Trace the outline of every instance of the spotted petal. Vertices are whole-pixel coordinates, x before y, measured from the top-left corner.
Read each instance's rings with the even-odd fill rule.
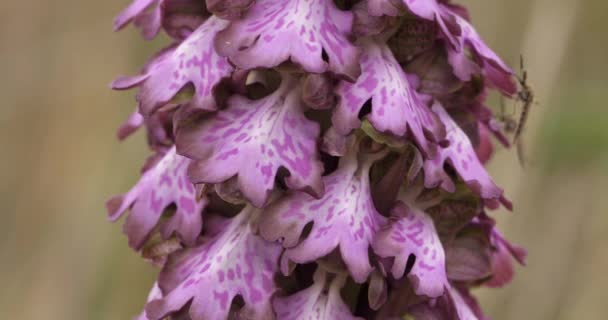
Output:
[[[404,6],[417,16],[427,20],[435,21],[449,42],[447,47],[449,59],[456,75],[463,81],[471,81],[471,76],[482,72],[491,85],[510,95],[516,93],[516,87],[512,77],[513,73],[511,69],[486,45],[470,23],[463,16],[463,9],[458,6],[447,4],[437,0],[370,0],[369,7],[371,13],[377,15],[387,15],[392,16],[403,15],[402,7]],[[470,49],[481,58],[481,66],[476,65],[470,58],[466,49]]]
[[[189,313],[192,320],[227,319],[229,314],[232,301],[239,294],[245,303],[242,312],[247,314],[247,319],[272,319],[272,309],[270,299],[276,288],[273,282],[273,277],[278,268],[278,260],[281,249],[280,245],[268,242],[256,235],[252,222],[260,212],[248,205],[234,218],[227,220],[211,219],[209,224],[215,227],[200,241],[200,245],[178,252],[171,256],[161,272],[158,283],[164,294],[162,298],[150,302],[146,307],[147,316],[152,319],[161,319],[178,311],[190,302]]]
[[[364,282],[372,270],[368,256],[368,249],[374,234],[384,219],[374,207],[370,193],[369,170],[376,157],[362,155],[362,163],[357,160],[357,148],[350,147],[349,153],[341,159],[339,167],[335,172],[323,178],[326,190],[320,200],[301,192],[293,192],[271,205],[262,219],[260,230],[263,237],[272,241],[281,239],[284,247],[288,248],[285,254],[287,258],[298,263],[308,263],[324,256],[339,246],[341,255],[355,281]],[[312,221],[313,225],[308,238],[298,242],[305,226]]]
[[[210,18],[177,47],[169,49],[152,60],[147,67],[144,74],[133,77],[121,77],[114,82],[113,89],[129,89],[136,86],[140,87],[140,91],[137,96],[140,111],[145,117],[171,101],[177,93],[187,85],[192,85],[195,91],[194,95],[189,103],[193,107],[208,110],[216,109],[216,104],[213,95],[213,89],[222,79],[230,75],[233,69],[225,58],[219,56],[213,47],[212,43],[216,33],[226,27],[229,22],[214,17]]]
[[[218,34],[216,45],[220,53],[229,57],[232,62],[241,68],[250,69],[257,67],[274,67],[290,58],[309,72],[320,73],[328,71],[353,79],[359,75],[358,50],[347,40],[352,28],[353,17],[352,13],[338,10],[332,0],[258,0],[249,10],[244,19],[235,21],[225,30]]]
[[[472,67],[467,49],[470,49],[479,57],[481,70],[489,84],[506,94],[511,95],[515,94],[517,89],[513,79],[513,72],[492,49],[488,47],[471,24],[465,19],[446,6],[441,6],[441,14],[446,18],[452,19],[456,23],[460,30],[454,37],[457,42],[457,46],[448,46],[448,60],[454,69],[455,75],[464,81],[469,81],[472,75],[480,73],[478,68]]]
[[[408,275],[416,294],[431,297],[437,297],[442,295],[448,282],[445,267],[445,254],[438,235],[435,229],[433,221],[426,213],[412,205],[399,201],[393,209],[391,218],[388,225],[378,233],[373,243],[374,252],[384,258],[395,257],[391,272],[395,278],[403,278],[411,256],[415,258]]]
[[[175,204],[177,209],[173,216],[161,224],[161,233],[166,240],[175,232],[188,244],[192,244],[201,232],[202,224],[202,209],[207,205],[207,198],[197,199],[195,189],[187,176],[187,168],[190,160],[176,154],[175,148],[171,148],[162,158],[159,162],[145,172],[138,183],[126,194],[112,198],[107,204],[108,213],[111,220],[117,220],[129,207],[131,211],[125,222],[124,230],[128,237],[130,246],[136,249],[140,249],[158,224],[164,211],[170,204]]]
[[[429,152],[430,146],[425,131],[436,140],[440,140],[444,134],[442,125],[427,105],[422,101],[399,64],[395,59],[390,50],[384,43],[379,43],[372,40],[366,40],[361,44],[362,50],[361,60],[362,68],[362,73],[355,83],[341,82],[337,90],[340,101],[332,118],[335,127],[341,134],[348,134],[351,130],[360,126],[359,113],[367,101],[371,100],[372,108],[367,118],[377,131],[388,132],[400,136],[404,135],[409,128],[414,138],[424,151]]]
[[[261,207],[266,201],[270,192],[273,188],[277,171],[281,168],[287,169],[290,174],[284,181],[291,189],[303,189],[316,196],[321,195],[323,188],[321,181],[322,163],[318,160],[317,141],[319,134],[319,125],[307,119],[303,113],[300,86],[295,79],[285,76],[280,87],[272,94],[260,100],[250,100],[241,96],[233,96],[228,101],[228,108],[179,129],[177,133],[177,145],[180,153],[197,160],[190,168],[191,179],[195,182],[220,183],[238,174],[238,184],[242,193],[256,206]]]
[[[494,182],[486,170],[480,162],[474,149],[468,137],[438,102],[433,105],[433,110],[439,117],[446,127],[448,146],[440,149],[437,155],[434,159],[427,160],[424,164],[425,180],[426,187],[430,188],[439,186],[449,192],[455,192],[455,187],[454,183],[448,174],[444,171],[444,164],[447,162],[454,168],[462,180],[472,189],[486,199],[496,199],[501,197],[503,192]]]
[[[352,320],[363,319],[358,317],[354,317],[348,307],[341,298],[340,291],[344,284],[346,279],[345,275],[339,275],[330,280],[327,273],[323,270],[317,269],[314,275],[314,281],[311,286],[288,297],[281,297],[274,299],[273,304],[274,309],[277,315],[277,319],[284,320]],[[325,290],[326,285],[330,288]]]

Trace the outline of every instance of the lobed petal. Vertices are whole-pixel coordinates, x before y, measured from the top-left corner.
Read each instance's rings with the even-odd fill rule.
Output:
[[[398,279],[405,275],[406,269],[411,268],[407,275],[411,282],[416,294],[431,297],[440,297],[448,283],[446,274],[445,255],[441,242],[434,226],[433,220],[424,212],[414,206],[398,201],[392,211],[392,216],[388,223],[376,236],[373,243],[374,252],[382,258],[394,258],[391,274]],[[415,258],[411,266],[411,257]]]
[[[284,168],[291,174],[284,180],[290,189],[304,190],[316,196],[322,195],[323,187],[321,182],[322,164],[318,159],[317,142],[319,134],[319,125],[305,117],[301,97],[301,88],[295,79],[285,76],[279,88],[272,94],[262,99],[252,100],[236,95],[229,99],[227,108],[177,130],[177,145],[180,153],[197,160],[190,168],[190,177],[194,182],[217,183],[225,181],[237,174],[240,191],[257,207],[263,206],[274,187],[275,179],[280,168]]]
[[[339,169],[324,178],[325,192],[320,199],[316,199],[307,194],[299,192],[292,192],[269,206],[261,221],[260,232],[265,239],[272,241],[280,240],[287,249],[285,254],[287,258],[298,263],[308,263],[327,255],[337,247],[354,280],[360,283],[365,281],[372,270],[368,255],[368,250],[375,233],[384,220],[374,207],[370,191],[369,171],[376,158],[368,155],[360,164],[357,158],[357,148],[351,146],[347,155],[340,160]],[[305,226],[313,221],[312,229],[306,239],[299,241]]]
[[[517,89],[513,77],[513,72],[483,41],[479,35],[468,21],[466,11],[461,7],[448,4],[440,0],[370,0],[369,8],[371,13],[377,15],[383,15],[396,16],[405,14],[401,8],[405,7],[418,17],[435,22],[449,42],[447,47],[449,61],[453,68],[455,74],[463,81],[469,81],[473,75],[482,73],[491,85],[509,96],[515,94]],[[480,58],[479,65],[475,64],[471,59],[467,49],[471,49]]]
[[[449,192],[454,192],[456,188],[454,182],[444,170],[444,166],[446,162],[452,166],[463,181],[474,191],[485,199],[499,199],[502,195],[503,191],[496,185],[479,160],[476,153],[467,136],[438,102],[435,102],[432,109],[439,117],[446,127],[448,147],[440,148],[437,155],[434,159],[426,160],[424,164],[425,180],[425,187],[432,188],[439,186],[443,189]]]
[[[337,89],[337,93],[340,99],[332,118],[333,124],[340,133],[347,134],[362,124],[358,117],[366,102],[371,101],[371,113],[366,117],[377,131],[391,133],[395,135],[402,136],[409,130],[424,152],[430,153],[432,145],[428,142],[426,131],[432,140],[442,140],[444,133],[444,127],[431,110],[418,95],[399,64],[395,59],[390,50],[385,44],[370,40],[366,40],[361,44],[362,52],[361,58],[362,74],[354,84],[342,80]]]
[[[193,244],[201,232],[202,224],[202,211],[208,202],[206,198],[197,198],[194,187],[187,176],[187,168],[190,160],[176,154],[175,148],[172,148],[163,155],[161,160],[146,171],[136,185],[126,194],[112,198],[106,203],[110,219],[114,221],[124,214],[127,209],[131,211],[124,224],[124,230],[128,237],[130,246],[138,251],[143,246],[159,222],[164,211],[173,203],[176,207],[176,211],[172,217],[161,224],[161,233],[164,239],[168,239],[175,231],[186,244]]]
[[[223,79],[231,75],[233,68],[225,58],[219,56],[213,47],[212,43],[216,34],[228,25],[227,21],[211,17],[177,47],[167,49],[151,61],[145,69],[144,74],[129,78],[121,77],[112,85],[116,89],[129,89],[136,86],[140,88],[137,98],[139,105],[139,110],[144,116],[148,116],[158,109],[166,105],[183,89],[188,85],[192,85],[195,92],[189,103],[190,107],[206,110],[213,110],[217,107],[213,94],[213,89]]]
[[[348,307],[341,298],[340,291],[344,284],[346,279],[345,275],[339,275],[331,280],[327,273],[318,267],[311,286],[292,295],[287,297],[279,297],[273,300],[273,306],[278,319],[283,320],[362,320],[362,318],[354,317]],[[327,285],[329,288],[325,289]]]
[[[505,94],[509,95],[513,95],[517,92],[517,88],[513,78],[513,72],[492,49],[488,47],[471,24],[464,18],[447,6],[442,6],[440,10],[441,14],[446,18],[453,20],[459,29],[459,33],[453,36],[457,42],[457,46],[448,46],[448,60],[454,69],[455,74],[463,81],[469,81],[472,75],[480,73],[479,67],[471,67],[469,60],[469,54],[466,49],[471,49],[480,59],[480,67],[486,80],[491,86],[500,90]],[[445,29],[444,32],[449,32]]]
[[[251,69],[259,67],[272,68],[289,59],[309,72],[318,73],[329,71],[353,80],[359,75],[358,50],[349,40],[353,19],[352,13],[338,10],[332,0],[257,0],[243,19],[232,22],[228,28],[217,35],[216,46],[221,54],[228,57],[237,66],[244,69]]]
[[[189,303],[189,315],[192,320],[227,319],[230,312],[232,301],[238,294],[246,304],[240,312],[247,315],[246,319],[257,319],[261,320],[272,319],[271,295],[277,290],[272,279],[278,268],[278,260],[281,249],[279,245],[265,241],[256,234],[252,222],[260,212],[248,205],[236,217],[226,220],[217,217],[208,223],[214,227],[198,246],[178,252],[170,256],[159,277],[158,283],[163,293],[163,297],[152,301],[145,307],[148,317],[152,320],[162,319],[177,312]]]

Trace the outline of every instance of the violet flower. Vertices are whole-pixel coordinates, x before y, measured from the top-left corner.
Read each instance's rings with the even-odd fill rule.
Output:
[[[490,135],[509,145],[485,101],[488,90],[495,89],[509,98],[518,92],[513,73],[472,28],[466,9],[443,0],[136,0],[115,19],[115,30],[133,22],[148,40],[163,30],[174,42],[150,59],[139,75],[118,78],[112,85],[117,90],[137,88],[137,111],[118,129],[121,140],[143,126],[153,154],[145,164],[141,179],[129,192],[106,203],[112,221],[129,212],[123,226],[131,247],[162,268],[139,319],[191,319],[195,320],[264,319],[486,319],[470,290],[479,286],[501,287],[513,278],[513,258],[523,265],[526,251],[505,240],[486,211],[511,204],[483,166],[494,150]]]

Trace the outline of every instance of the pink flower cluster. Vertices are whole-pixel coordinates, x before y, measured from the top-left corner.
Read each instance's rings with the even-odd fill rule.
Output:
[[[470,291],[477,286],[501,287],[513,278],[513,258],[523,264],[526,251],[504,240],[486,210],[511,205],[482,165],[493,154],[492,136],[507,141],[485,101],[488,90],[495,89],[510,98],[518,92],[511,69],[485,44],[470,23],[466,9],[443,0],[136,0],[115,19],[116,30],[133,23],[148,40],[163,31],[173,42],[150,59],[139,75],[117,78],[112,87],[118,90],[137,88],[137,111],[118,129],[121,140],[143,126],[153,154],[144,167],[141,179],[130,191],[106,203],[112,221],[128,213],[123,226],[131,247],[162,268],[139,320],[180,319],[207,320],[235,319],[320,320],[373,319],[486,319]]]

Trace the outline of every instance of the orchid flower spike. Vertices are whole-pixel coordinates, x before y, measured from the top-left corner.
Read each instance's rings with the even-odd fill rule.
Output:
[[[110,220],[115,221],[125,215],[124,228],[130,246],[161,270],[138,320],[182,319],[201,320],[245,319],[258,320],[435,319],[486,320],[471,291],[478,286],[501,287],[513,278],[513,261],[525,263],[526,250],[508,242],[497,229],[488,211],[502,205],[510,209],[511,203],[483,166],[494,151],[492,135],[506,142],[485,100],[490,89],[511,98],[518,96],[514,73],[485,43],[470,23],[466,8],[444,0],[135,0],[115,19],[115,30],[134,24],[148,40],[164,32],[172,43],[152,57],[136,75],[118,77],[111,86],[116,90],[137,89],[136,110],[118,130],[122,140],[140,128],[146,131],[151,153],[134,188],[106,202]]]

